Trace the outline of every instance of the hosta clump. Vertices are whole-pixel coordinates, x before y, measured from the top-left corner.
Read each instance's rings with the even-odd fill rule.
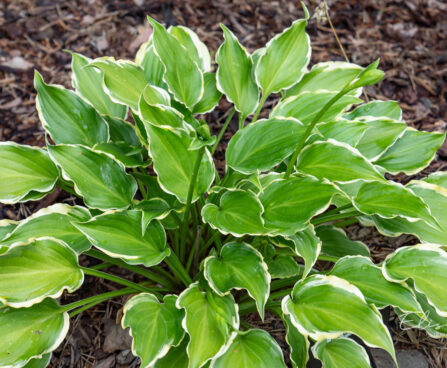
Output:
[[[383,76],[376,61],[366,68],[345,62],[322,62],[309,69],[310,45],[306,30],[307,19],[299,20],[251,55],[228,28],[222,25],[224,40],[215,57],[215,69],[208,50],[193,31],[181,26],[166,28],[149,17],[154,30],[151,39],[141,47],[134,62],[105,57],[92,60],[77,53],[72,53],[72,90],[46,83],[37,71],[35,75],[38,114],[48,137],[46,149],[7,142],[0,143],[0,202],[10,204],[40,199],[57,187],[79,197],[78,205],[54,204],[19,222],[2,219],[0,226],[0,367],[46,366],[68,331],[69,318],[110,298],[128,295],[121,321],[133,336],[133,353],[141,358],[142,367],[285,367],[283,353],[270,334],[245,322],[243,316],[256,312],[263,319],[267,311],[283,319],[293,367],[306,367],[309,351],[327,367],[369,367],[365,346],[384,348],[395,359],[392,340],[378,310],[391,306],[406,325],[423,328],[434,338],[447,337],[447,173],[442,172],[402,185],[385,179],[385,173],[415,175],[428,165],[444,140],[445,134],[419,131],[407,126],[395,101],[361,101],[362,87],[379,82]],[[362,242],[350,240],[342,228],[358,221],[391,237],[404,233],[416,235],[421,244],[403,247],[390,254],[382,264],[373,264],[368,248]],[[86,274],[123,286],[116,290],[61,306],[57,299],[64,293],[80,289]],[[240,126],[227,145],[225,175],[218,174],[212,157],[236,110]],[[222,96],[234,105],[217,137],[211,135],[205,114],[214,110]],[[130,270],[146,280],[137,284],[106,271],[112,264]],[[267,97],[279,92],[279,100],[265,119],[257,119]],[[79,266],[78,257],[83,254],[103,262],[89,268]],[[332,262],[332,268],[321,270],[319,260]],[[366,345],[360,345],[352,336],[358,336]]]

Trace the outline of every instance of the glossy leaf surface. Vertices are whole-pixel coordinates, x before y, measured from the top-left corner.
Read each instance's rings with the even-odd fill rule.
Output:
[[[315,357],[319,359],[322,363],[324,368],[343,368],[347,367],[366,368],[370,368],[370,360],[364,348],[353,340],[348,338],[338,338],[333,340],[323,340],[318,342],[313,346],[312,351]]]

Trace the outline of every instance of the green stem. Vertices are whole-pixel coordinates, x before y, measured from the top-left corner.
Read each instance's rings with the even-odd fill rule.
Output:
[[[312,132],[317,123],[318,123],[326,111],[345,94],[350,90],[343,89],[332,98],[319,112],[308,126],[304,133],[301,137],[297,146],[289,162],[284,178],[287,179],[291,174],[299,154],[304,146],[306,141]]]
[[[171,269],[176,276],[177,277],[181,280],[184,285],[188,287],[192,280],[191,278],[183,266],[176,254],[172,251],[171,250],[171,255],[163,260],[166,262],[166,263]]]
[[[250,301],[239,305],[239,312],[240,316],[246,315],[255,312],[257,308],[256,305],[254,301]],[[275,308],[281,306],[281,301],[268,301],[265,306],[265,309]]]
[[[71,318],[85,311],[86,310],[91,308],[96,305],[101,303],[103,301],[97,301],[89,304],[87,304],[81,307],[70,313],[69,312],[69,317]]]
[[[75,191],[73,187],[71,187],[67,184],[62,181],[63,180],[58,180],[56,184],[56,186],[65,191],[77,197],[79,196]]]
[[[326,255],[321,255],[321,253],[318,257],[318,260],[333,262],[337,262],[339,258],[337,257]]]
[[[359,213],[361,212],[354,210],[356,211],[353,211],[341,213],[326,216],[324,215],[317,217],[310,222],[315,226],[316,225],[340,219],[355,217],[363,214]]]
[[[338,228],[339,228],[351,225],[359,222],[358,218],[352,218],[350,219],[346,219],[348,220],[338,222],[333,225]]]
[[[217,137],[216,141],[211,150],[211,151],[212,156],[215,152],[225,132],[235,113],[235,110],[234,107],[228,116]]]
[[[126,263],[122,261],[108,256],[94,249],[85,252],[85,254],[94,258],[102,260],[113,265],[121,267],[129,270],[135,273],[145,277],[150,280],[158,283],[164,286],[171,288],[175,288],[175,283],[165,277],[151,272],[138,266],[133,266]]]
[[[145,199],[147,198],[147,192],[144,185],[140,179],[138,177],[134,176],[136,180],[140,191],[144,200]],[[140,174],[140,172],[136,169],[138,168],[134,168],[132,169],[133,173]]]
[[[104,262],[102,263],[101,263],[97,265],[89,267],[90,269],[99,270],[100,270],[114,266],[108,262]]]
[[[263,106],[265,102],[268,97],[268,94],[263,94],[259,103],[256,111],[253,117],[252,122],[253,122],[257,121],[258,117]]]
[[[215,232],[213,235],[205,244],[201,249],[199,254],[199,258],[200,256],[201,258],[206,251],[221,235],[218,231],[215,231]]]
[[[131,288],[138,291],[145,292],[149,292],[154,293],[154,289],[149,288],[132,282],[117,276],[100,271],[87,268],[81,268],[84,272],[85,274],[101,278],[120,284]]]
[[[245,120],[245,116],[239,113],[238,117],[239,125],[238,123],[238,128],[239,130],[243,129]]]
[[[340,213],[339,212],[344,210],[353,208],[352,204],[350,203],[339,207],[337,207],[331,210],[324,213],[323,215],[328,215],[336,213]]]
[[[183,221],[181,234],[182,234],[181,238],[180,251],[180,257],[183,261],[185,259],[186,247],[186,239],[189,221],[189,217],[192,199],[193,194],[195,185],[197,178],[200,165],[204,152],[205,148],[203,146],[199,151],[194,166],[190,183],[188,191],[185,211]]]
[[[270,289],[273,291],[280,289],[284,287],[287,287],[295,285],[295,283],[301,279],[301,277],[292,277],[294,278],[281,279],[272,281]]]

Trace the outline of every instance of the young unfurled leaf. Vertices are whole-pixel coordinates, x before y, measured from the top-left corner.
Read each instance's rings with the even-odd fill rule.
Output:
[[[145,93],[144,92],[140,99],[139,104],[139,115],[145,125],[150,124],[160,127],[171,128],[185,128],[183,120],[183,115],[175,109],[169,106],[165,106],[159,103],[148,103],[145,97]],[[145,91],[149,90],[146,87]]]
[[[214,228],[225,234],[230,233],[237,237],[248,234],[253,235],[259,235],[266,232],[263,226],[263,222],[261,216],[263,209],[262,205],[257,197],[251,191],[235,190],[224,192],[220,200],[219,206],[211,203],[206,204],[202,210],[202,217],[204,222],[208,223]]]
[[[0,203],[11,204],[25,200],[26,196],[33,193],[41,193],[44,195],[52,190],[59,176],[58,170],[45,151],[39,148],[21,145],[11,142],[0,142]]]
[[[391,146],[395,143],[397,139],[401,136],[407,127],[405,123],[387,119],[367,119],[363,120],[368,126],[368,128],[356,146],[357,149],[367,158],[374,161]]]
[[[221,24],[224,34],[225,41],[220,47],[216,55],[216,61],[218,65],[216,76],[217,88],[224,93],[230,102],[234,103],[235,109],[240,112],[243,116],[247,116],[254,112],[258,103],[259,91],[257,86],[252,77],[253,62],[250,56],[243,46],[239,42],[233,33],[228,28]]]
[[[413,181],[407,186],[428,205],[431,214],[437,221],[439,229],[427,226],[426,221],[421,221],[411,222],[405,218],[399,217],[391,219],[384,219],[378,216],[373,216],[374,223],[379,230],[388,236],[397,236],[403,233],[413,234],[417,236],[421,241],[431,243],[445,245],[447,244],[447,213],[445,209],[447,205],[447,190],[436,185],[420,181]]]
[[[308,223],[313,216],[323,212],[330,205],[332,197],[336,192],[335,187],[329,183],[309,177],[293,177],[286,179],[279,179],[272,182],[260,193],[259,198],[264,208],[262,216],[265,222],[265,227],[273,230],[279,234],[288,235],[292,235],[308,226]]]
[[[239,326],[239,316],[237,312],[237,305],[231,295],[219,296],[209,291],[205,293],[200,290],[198,284],[194,283],[181,293],[177,301],[177,307],[185,309],[185,316],[183,322],[183,326],[188,334],[190,339],[187,349],[189,360],[189,368],[200,368],[209,360],[226,350],[236,335],[236,331]]]
[[[0,303],[14,308],[29,307],[44,300],[46,297],[57,298],[61,295],[63,291],[73,292],[81,286],[84,278],[83,273],[79,266],[76,253],[64,243],[52,238],[39,238],[25,243],[17,243],[9,248],[6,253],[0,254]]]
[[[312,175],[320,179],[326,178],[330,181],[346,182],[359,179],[385,181],[382,176],[370,162],[355,149],[345,144],[330,139],[325,142],[316,142],[304,148],[298,159],[297,167],[298,171],[307,174]]]
[[[205,44],[201,41],[196,33],[190,29],[186,27],[182,26],[173,26],[168,28],[168,32],[176,38],[179,42],[187,51],[192,60],[196,62],[196,63],[203,72],[209,72],[211,68],[211,57],[208,49]]]
[[[298,120],[291,118],[272,118],[258,121],[237,132],[230,140],[226,153],[227,164],[235,170],[246,174],[250,174],[258,171],[265,171],[278,164],[293,152],[301,136],[304,132],[305,128]]]
[[[393,282],[402,282],[410,278],[414,281],[415,289],[419,292],[425,294],[429,302],[436,310],[439,315],[443,317],[447,317],[447,301],[445,297],[447,293],[447,253],[440,246],[424,244],[402,247],[387,257],[382,268],[385,278]]]
[[[152,38],[147,42],[143,43],[140,47],[136,55],[135,60],[136,64],[140,66],[143,69],[145,78],[147,82],[155,86],[167,89],[166,83],[163,80],[163,76],[165,72],[165,68],[162,63],[159,57],[155,52],[153,42],[152,44]]]
[[[281,348],[269,333],[263,330],[256,329],[252,329],[242,332],[240,331],[224,354],[212,361],[210,368],[226,368],[230,367],[247,368],[286,368]]]
[[[286,336],[285,338],[290,348],[290,358],[292,362],[293,368],[306,368],[309,357],[309,342],[307,336],[301,334],[291,321],[290,316],[284,314],[283,319],[286,329]]]
[[[402,119],[402,111],[397,101],[390,100],[386,101],[375,100],[368,103],[360,105],[351,112],[343,116],[344,119],[353,120],[358,118],[369,117],[377,117],[375,118],[384,117],[389,118],[389,119],[401,121]]]
[[[140,99],[144,99],[145,102],[151,106],[158,105],[171,106],[171,97],[168,92],[161,88],[151,84],[147,84],[142,93]]]
[[[199,150],[188,150],[192,139],[186,131],[178,129],[175,132],[167,129],[156,127],[150,124],[146,124],[146,128],[150,141],[149,151],[154,163],[154,169],[158,175],[160,184],[165,191],[176,196],[182,203],[186,203],[189,188],[193,175],[193,168],[199,154]],[[214,165],[211,157],[207,149],[206,149],[201,161],[196,184],[195,183],[192,201],[196,201],[201,194],[208,190],[214,178]]]
[[[109,127],[110,141],[115,142],[124,142],[131,146],[140,146],[141,143],[136,133],[135,128],[132,124],[122,119],[117,118],[108,116],[103,116],[107,123]]]
[[[256,301],[258,311],[262,319],[264,319],[264,307],[270,292],[270,284],[271,278],[266,265],[261,254],[255,249],[246,243],[236,242],[231,242],[224,245],[219,256],[211,256],[206,259],[204,265],[204,275],[213,290],[218,294],[223,296],[227,294],[233,289],[246,289],[251,297]]]
[[[124,211],[107,213],[94,217],[90,221],[81,223],[73,223],[75,227],[85,234],[94,245],[96,247],[112,257],[121,259],[127,263],[132,264],[142,264],[148,267],[159,264],[162,260],[170,254],[170,250],[166,244],[166,236],[163,228],[158,221],[153,221],[142,231],[142,211]]]
[[[255,71],[256,81],[265,96],[290,87],[296,83],[302,78],[310,59],[310,40],[305,31],[307,20],[303,19],[296,21],[288,28],[281,33],[277,35],[267,43],[265,51],[259,59],[257,63]]]
[[[21,308],[17,309],[6,307],[0,309],[0,350],[0,366],[5,367],[22,367],[33,358],[37,358],[53,351],[61,344],[67,333],[69,328],[69,317],[67,313],[61,311],[60,307],[57,302],[51,299],[47,299],[29,308]],[[30,338],[22,338],[27,335]]]
[[[130,333],[133,339],[132,350],[133,354],[141,358],[141,367],[152,367],[158,360],[166,355],[171,347],[179,345],[185,334],[181,324],[184,316],[184,311],[176,308],[175,304],[177,300],[177,296],[171,295],[166,295],[163,299],[164,303],[160,303],[154,295],[147,293],[142,293],[132,298],[125,304],[123,313],[122,326],[124,328],[130,327]]]
[[[341,119],[327,123],[322,123],[317,125],[318,131],[327,139],[332,139],[349,145],[355,147],[359,142],[368,128],[368,126],[365,122],[359,121],[352,121]]]
[[[138,103],[140,96],[144,89],[147,83],[145,79],[144,73],[141,67],[130,61],[124,60],[116,60],[110,57],[104,57],[92,60],[88,65],[88,67],[94,67],[100,69],[103,73],[103,84],[106,91],[113,101],[130,106],[130,107],[136,111],[138,110]]]
[[[164,200],[160,198],[152,198],[150,199],[141,201],[137,205],[133,207],[142,211],[143,212],[142,221],[142,234],[144,235],[148,225],[154,218],[160,220],[166,218],[169,214],[173,208]]]
[[[371,215],[376,214],[385,218],[392,218],[398,216],[404,217],[412,222],[422,219],[428,224],[435,228],[439,228],[438,224],[431,214],[426,203],[409,189],[397,183],[390,182],[386,183],[378,182],[367,182],[362,185],[353,201],[353,205],[360,211],[366,214]]]
[[[315,357],[321,361],[324,368],[344,368],[348,367],[365,368],[370,368],[370,360],[364,348],[353,340],[348,338],[341,337],[333,340],[324,339],[318,342],[312,347],[312,351]]]
[[[270,117],[292,117],[298,119],[305,125],[310,124],[319,112],[338,92],[326,91],[313,91],[311,92],[303,92],[296,96],[293,96],[279,102],[277,106],[271,112]],[[354,96],[348,95],[344,95],[337,101],[329,107],[329,108],[317,122],[327,122],[332,120],[335,118],[351,105],[362,102],[362,100]]]
[[[390,173],[395,174],[402,172],[408,175],[413,175],[425,168],[433,159],[437,151],[444,141],[446,136],[444,133],[417,131],[408,127],[404,134],[379,158],[374,163],[380,166]]]
[[[417,301],[415,296],[411,289],[402,284],[387,281],[382,274],[381,268],[373,264],[369,258],[361,256],[350,256],[342,258],[338,261],[330,272],[331,275],[337,276],[349,282],[359,288],[368,303],[374,304],[376,307],[381,308],[391,305],[405,311],[410,312],[422,313],[421,307]]]
[[[74,145],[59,145],[57,146],[48,146],[48,150],[52,159],[61,167],[64,178],[73,182],[75,186],[75,190],[82,196],[86,204],[91,208],[108,209],[121,209],[126,208],[130,205],[131,201],[137,190],[137,185],[134,179],[130,175],[126,173],[123,166],[106,154],[94,151],[86,147]]]
[[[290,88],[284,91],[284,98],[297,95],[303,92],[314,92],[320,90],[335,91],[337,92],[343,89],[343,87],[357,76],[362,69],[362,67],[356,64],[338,61],[333,62],[322,62],[314,65],[310,71],[304,75],[302,79],[296,84]],[[360,89],[353,94],[358,95],[360,94]]]
[[[322,253],[331,256],[340,258],[345,256],[358,255],[369,257],[370,255],[369,248],[362,242],[350,240],[342,229],[331,226],[325,225],[323,226],[318,226],[315,230],[318,237],[322,242]]]
[[[70,206],[66,204],[59,203],[40,210],[19,223],[9,234],[0,241],[0,254],[4,247],[8,247],[19,242],[26,242],[30,239],[44,237],[51,237],[63,241],[78,254],[79,254],[89,249],[91,245],[87,238],[72,225],[70,221],[87,221],[91,216],[89,212],[86,208],[78,206]]]
[[[78,94],[80,95],[92,105],[99,113],[120,119],[125,119],[127,115],[127,107],[123,105],[113,102],[109,96],[107,95],[102,86],[103,76],[99,69],[85,67],[93,60],[78,53],[73,52],[71,65],[72,69],[72,84]]]
[[[204,83],[203,79],[203,75],[196,62],[190,57],[189,52],[173,35],[169,34],[163,26],[152,18],[148,17],[148,19],[154,29],[153,38],[153,43],[156,53],[160,58],[165,68],[164,81],[168,84],[169,88],[177,99],[191,109],[199,101],[203,94]]]
[[[360,337],[367,345],[382,348],[389,352],[396,361],[392,339],[376,308],[367,304],[359,289],[347,282],[335,276],[314,275],[296,284],[291,295],[284,298],[282,304],[283,312],[290,317],[293,324],[302,333],[308,335],[312,338],[318,340],[325,338],[335,339],[345,333],[352,333]]]
[[[354,80],[350,84],[347,88],[349,90],[353,90],[362,87],[375,84],[379,82],[383,77],[385,73],[377,68],[379,63],[379,58],[376,61],[370,64],[362,70]]]
[[[61,86],[45,84],[40,74],[36,70],[34,81],[34,86],[37,91],[36,107],[42,124],[45,129],[50,135],[53,141],[57,144],[82,144],[88,146],[92,146],[97,143],[108,141],[109,137],[108,127],[103,118],[96,112],[94,108],[87,103],[72,91],[66,89]]]
[[[202,97],[196,105],[194,106],[193,111],[194,114],[202,114],[210,112],[217,106],[221,98],[222,94],[217,88],[216,83],[216,73],[206,72],[204,75],[204,93]]]

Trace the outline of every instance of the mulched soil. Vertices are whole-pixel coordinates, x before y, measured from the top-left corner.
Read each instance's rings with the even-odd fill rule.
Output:
[[[70,56],[61,50],[68,49],[93,57],[112,55],[118,58],[133,58],[139,45],[146,40],[150,30],[144,16],[148,14],[168,25],[182,24],[194,29],[214,53],[223,39],[219,23],[224,23],[231,28],[250,51],[262,46],[275,34],[303,15],[299,1],[223,0],[216,1],[198,0],[177,1],[111,0],[3,0],[0,5],[0,141],[10,140],[31,145],[44,145],[44,135],[35,110],[35,92],[32,84],[34,67],[43,74],[45,81],[70,86]],[[370,98],[398,100],[404,112],[405,121],[416,128],[429,131],[445,131],[447,126],[447,4],[441,0],[347,0],[338,2],[329,1],[331,18],[351,61],[364,65],[379,57],[386,76],[379,86],[368,88],[367,93]],[[114,322],[124,300],[115,299],[75,317],[67,339],[54,355],[51,367],[137,367],[139,362],[128,352],[129,342],[119,331]],[[447,343],[443,340],[433,340],[420,330],[402,329],[392,320],[390,324],[398,348],[415,348],[424,353],[431,367],[447,367]],[[312,63],[331,60],[344,60],[327,23],[323,20],[311,19],[308,29],[313,47]],[[351,238],[360,239],[370,246],[375,260],[379,261],[399,246],[413,242],[413,238],[406,236],[387,240],[374,230],[354,225],[349,228]],[[22,219],[39,209],[58,201],[73,203],[74,199],[57,190],[42,201],[12,206],[0,206],[0,218]],[[65,303],[112,289],[116,287],[108,282],[95,282],[87,277],[86,286],[74,294],[63,297]],[[264,325],[284,347],[284,327],[275,317],[269,316]],[[230,104],[222,101],[218,111],[208,116],[213,132],[218,132]],[[443,145],[437,158],[422,174],[447,169],[447,144]],[[320,1],[306,2],[312,14]],[[396,180],[406,182],[412,178],[397,175]],[[236,129],[234,125],[225,138],[226,142]],[[118,274],[128,276],[123,270],[111,269]],[[259,324],[253,315],[249,322]],[[218,151],[223,159],[224,146]],[[80,259],[85,266],[90,260]],[[222,160],[215,162],[222,169]]]

